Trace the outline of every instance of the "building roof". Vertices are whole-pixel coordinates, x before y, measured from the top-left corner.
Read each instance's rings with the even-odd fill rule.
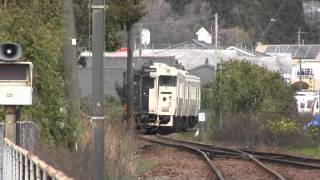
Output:
[[[207,35],[212,35],[203,27],[201,27],[196,33],[196,35],[204,34]]]
[[[207,64],[202,64],[204,65],[200,65],[189,70],[190,72],[205,68],[207,68],[213,71],[215,70],[213,69],[215,69],[213,65]]]
[[[278,71],[284,73],[291,72],[291,63],[292,59],[290,54],[273,56],[250,56],[245,54],[239,53],[239,51],[235,49],[227,50],[219,50],[215,51],[215,49],[145,49],[141,51],[137,50],[133,53],[134,58],[141,59],[146,59],[153,60],[158,58],[162,60],[170,59],[174,59],[188,70],[194,69],[205,64],[207,60],[208,65],[214,66],[221,61],[221,58],[225,62],[231,59],[236,59],[245,60],[259,65],[267,68],[274,71]],[[105,53],[105,57],[108,59],[121,60],[126,61],[127,52],[113,52],[111,53]],[[85,53],[81,55],[91,55],[91,53]],[[90,62],[88,62],[88,66],[90,66]]]
[[[279,45],[258,45],[258,48],[257,46],[256,51],[267,54],[279,54],[277,53],[291,54],[293,59],[319,59],[320,61],[320,44],[310,44],[294,45],[290,45],[283,44]]]
[[[187,41],[173,45],[170,46],[170,49],[214,49],[214,46],[205,42],[196,40],[197,39],[192,39],[191,41]]]
[[[230,50],[236,50],[239,57],[240,56],[253,56],[251,57],[258,56],[269,56],[263,53],[257,52],[255,50],[249,51],[247,49],[243,49],[233,46],[231,46],[225,49]]]

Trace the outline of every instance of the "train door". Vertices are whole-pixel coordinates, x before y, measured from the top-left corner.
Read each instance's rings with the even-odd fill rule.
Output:
[[[158,83],[159,81],[158,104],[158,112],[161,112],[161,114],[168,115],[174,115],[175,111],[175,106],[173,106],[176,100],[177,76],[160,75]]]

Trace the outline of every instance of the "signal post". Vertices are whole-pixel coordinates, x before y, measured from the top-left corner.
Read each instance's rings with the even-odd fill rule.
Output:
[[[16,107],[14,106],[4,106],[5,116],[5,137],[9,139],[11,141],[16,143],[16,137],[17,139],[16,132]]]
[[[5,115],[5,137],[15,143],[20,142],[20,141],[16,139],[20,137],[16,135],[17,129],[16,131],[17,106],[32,105],[32,90],[33,92],[32,83],[32,74],[33,64],[30,62],[19,62],[22,53],[22,49],[20,45],[13,43],[4,43],[0,45],[0,105],[4,105]]]

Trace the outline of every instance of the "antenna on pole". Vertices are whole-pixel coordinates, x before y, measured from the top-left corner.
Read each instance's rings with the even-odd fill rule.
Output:
[[[300,90],[302,90],[302,60],[303,59],[299,58],[299,78]],[[303,32],[301,31],[301,27],[299,27],[299,29],[297,33],[298,35],[298,39],[299,49],[301,45],[301,34],[304,34],[308,32]]]
[[[301,34],[305,34],[308,32],[303,32],[301,31],[301,27],[299,27],[299,29],[297,33],[298,35],[298,43],[300,48],[301,42]]]

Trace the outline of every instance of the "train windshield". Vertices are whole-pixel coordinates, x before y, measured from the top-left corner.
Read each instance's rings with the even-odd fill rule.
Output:
[[[177,78],[176,76],[159,76],[159,85],[162,86],[172,86],[172,87],[176,86]]]
[[[142,82],[143,80],[142,85],[143,89],[150,89],[154,88],[154,78],[146,76],[144,78],[143,76]]]

